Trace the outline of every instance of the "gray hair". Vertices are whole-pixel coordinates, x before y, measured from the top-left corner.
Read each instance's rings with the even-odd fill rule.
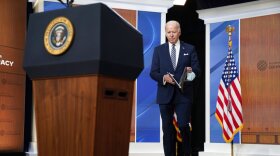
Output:
[[[166,24],[165,29],[167,25],[174,25],[178,28],[179,32],[181,32],[180,23],[178,21],[172,20],[170,22],[169,20]]]

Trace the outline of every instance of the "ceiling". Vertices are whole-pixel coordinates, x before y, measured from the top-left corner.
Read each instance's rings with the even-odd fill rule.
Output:
[[[248,2],[253,1],[257,1],[255,0],[189,0],[191,1],[195,1],[195,2],[197,6],[197,10],[204,9],[212,8],[216,7],[220,7],[223,6],[236,4]]]

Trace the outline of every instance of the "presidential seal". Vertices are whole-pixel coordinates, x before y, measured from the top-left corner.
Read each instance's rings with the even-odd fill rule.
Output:
[[[44,38],[44,44],[46,49],[50,54],[55,55],[59,55],[65,53],[67,49],[68,49],[72,42],[74,34],[74,31],[73,26],[69,19],[68,19],[65,17],[58,17],[54,19],[53,19],[48,25],[45,31]]]

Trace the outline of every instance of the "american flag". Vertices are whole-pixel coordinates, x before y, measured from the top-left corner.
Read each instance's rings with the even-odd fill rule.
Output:
[[[173,124],[176,130],[176,135],[177,141],[182,142],[182,138],[179,127],[177,119],[177,115],[174,111],[173,120]],[[190,131],[192,131],[192,127],[190,122],[189,125]]]
[[[177,141],[182,142],[182,138],[180,133],[179,126],[177,121],[177,117],[176,113],[174,113],[173,118],[173,124],[176,130],[176,135]]]
[[[223,137],[226,143],[227,142],[231,142],[233,139],[235,134],[242,129],[243,125],[242,104],[240,80],[239,82],[238,72],[232,52],[232,48],[231,47],[232,44],[231,39],[231,35],[230,37],[229,44],[228,53],[226,61],[220,82],[216,106],[216,111],[215,115],[222,128],[223,133]]]

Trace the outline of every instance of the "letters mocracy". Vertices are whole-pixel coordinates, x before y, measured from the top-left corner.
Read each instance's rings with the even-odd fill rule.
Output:
[[[8,66],[12,67],[14,62],[15,61],[6,60],[2,59],[2,55],[0,55],[0,65],[3,66],[1,65]]]

